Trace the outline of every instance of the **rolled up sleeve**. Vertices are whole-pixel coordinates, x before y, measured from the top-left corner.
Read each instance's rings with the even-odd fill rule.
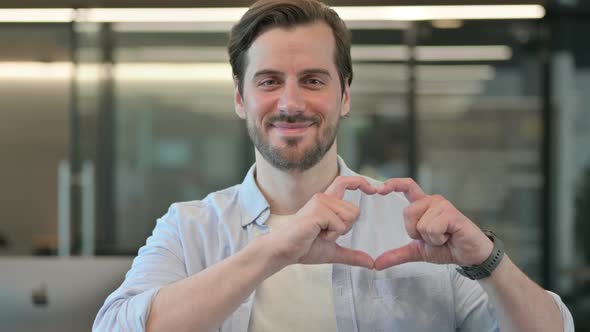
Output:
[[[575,331],[573,318],[569,310],[558,295],[550,291],[546,291],[553,299],[558,306],[560,310],[564,324],[564,332],[573,332]]]
[[[454,268],[450,269],[455,289],[455,299],[457,307],[457,321],[461,331],[499,331],[499,325],[497,321],[495,310],[491,304],[487,295],[483,289],[476,281],[470,280],[459,275]],[[558,295],[550,291],[546,291],[553,299],[559,308],[561,313],[564,325],[563,332],[574,332],[574,322],[570,312]]]
[[[99,311],[93,325],[93,331],[144,331],[148,319],[152,301],[162,287],[186,278],[187,274],[182,253],[182,243],[180,239],[175,208],[173,204],[165,216],[159,219],[151,236],[147,239],[146,244],[139,250],[138,255],[134,260],[131,269],[127,273],[123,284],[109,296]]]

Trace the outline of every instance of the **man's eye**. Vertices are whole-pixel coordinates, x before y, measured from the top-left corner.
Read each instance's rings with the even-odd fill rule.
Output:
[[[268,79],[269,80],[265,80],[259,83],[261,84],[258,85],[263,86],[271,86],[276,84],[277,82],[276,80]]]
[[[306,82],[306,84],[315,85],[323,85],[323,82],[321,80],[315,79],[308,79],[304,82]]]

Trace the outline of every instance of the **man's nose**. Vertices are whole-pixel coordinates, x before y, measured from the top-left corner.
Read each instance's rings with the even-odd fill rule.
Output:
[[[301,113],[305,112],[305,102],[303,92],[297,82],[289,80],[285,83],[278,105],[279,111],[280,113],[293,114]]]

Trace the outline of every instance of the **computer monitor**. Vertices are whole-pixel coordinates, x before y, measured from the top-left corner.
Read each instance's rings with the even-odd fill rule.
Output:
[[[120,285],[132,262],[132,257],[77,257],[64,258],[58,257],[0,257],[0,331],[13,332],[27,332],[40,331],[47,332],[90,331],[95,317],[107,296]]]

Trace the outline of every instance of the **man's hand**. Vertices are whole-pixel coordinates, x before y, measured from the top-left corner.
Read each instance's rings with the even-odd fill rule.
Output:
[[[379,194],[386,195],[392,192],[403,192],[411,204],[404,209],[404,217],[405,227],[410,237],[415,240],[406,245],[383,253],[374,261],[374,269],[381,270],[393,266],[409,262],[420,261],[441,264],[453,263],[464,266],[477,265],[483,263],[492,252],[493,244],[477,226],[454,207],[450,202],[440,195],[425,195],[421,188],[410,178],[395,178],[387,181],[378,190]]]
[[[277,255],[284,265],[299,263],[310,264],[337,263],[373,268],[373,258],[364,252],[342,247],[335,243],[336,239],[350,230],[361,212],[358,207],[342,199],[346,190],[360,190],[367,194],[374,194],[378,191],[363,178],[359,176],[351,177],[338,176],[324,193],[317,193],[297,212],[287,225],[271,235]]]

